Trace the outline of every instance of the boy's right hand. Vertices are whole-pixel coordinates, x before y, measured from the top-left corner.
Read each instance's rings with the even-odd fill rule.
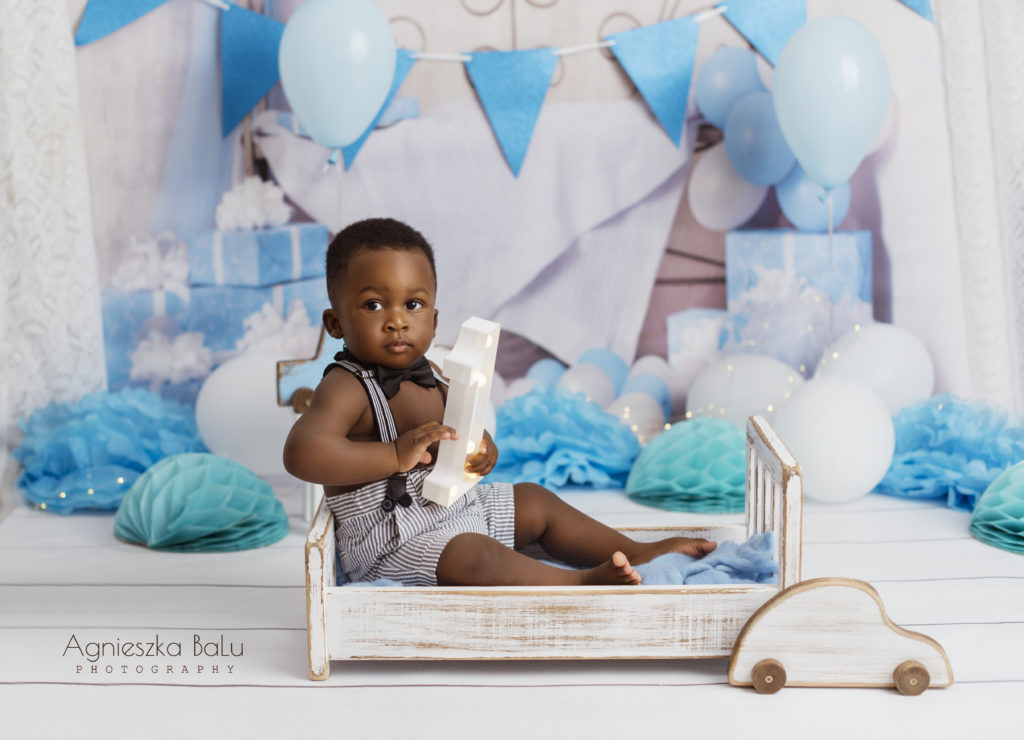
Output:
[[[420,426],[405,432],[397,437],[394,442],[398,467],[398,472],[407,472],[420,463],[426,464],[432,461],[432,457],[428,450],[431,445],[442,439],[457,439],[457,434],[453,428],[437,422],[428,422]]]

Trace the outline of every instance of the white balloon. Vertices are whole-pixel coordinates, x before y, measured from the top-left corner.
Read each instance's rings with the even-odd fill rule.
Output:
[[[712,362],[695,378],[687,396],[687,416],[701,416],[725,419],[744,429],[749,415],[760,415],[771,421],[777,411],[805,382],[803,376],[795,369],[772,357],[749,354],[737,354]]]
[[[595,402],[603,408],[616,397],[615,389],[612,381],[605,371],[595,365],[587,363],[582,363],[568,368],[559,380],[557,385],[572,392],[582,393],[590,400]]]
[[[694,217],[705,228],[716,231],[727,231],[744,223],[754,215],[765,199],[769,187],[751,183],[736,172],[729,160],[725,147],[721,143],[704,153],[694,165],[688,184],[688,201]]]
[[[277,406],[277,355],[245,354],[228,361],[218,367],[206,378],[196,398],[195,411],[197,427],[204,444],[215,454],[236,461],[261,476],[279,475],[285,473],[282,459],[284,442],[297,417],[293,408]]]
[[[656,355],[646,355],[637,359],[630,368],[629,373],[629,377],[641,374],[649,374],[659,378],[668,386],[668,380],[671,373],[671,370],[666,359]]]
[[[452,350],[452,347],[438,344],[432,344],[425,354],[426,359],[433,363],[443,370],[445,360]]]
[[[641,444],[645,445],[665,429],[664,413],[660,404],[649,394],[641,392],[627,392],[604,407],[604,411],[615,416],[632,430]]]
[[[842,336],[826,350],[815,372],[815,377],[838,378],[862,382],[872,388],[883,401],[891,415],[914,403],[931,397],[934,385],[934,364],[923,343],[909,331],[895,325],[883,323],[862,324]]]
[[[873,390],[864,384],[837,378],[816,378],[809,381],[779,410],[773,423],[774,429],[800,465],[803,475],[803,491],[808,498],[828,502],[850,501],[871,491],[885,475],[892,461],[894,450],[894,429],[892,420],[883,402]]]
[[[666,383],[669,389],[672,408],[672,418],[682,415],[686,410],[688,393],[694,381],[710,364],[710,360],[696,355],[685,355],[674,360],[669,377]]]
[[[536,387],[536,382],[533,378],[523,377],[515,380],[508,384],[503,396],[502,403],[506,402],[512,399],[526,394],[532,391]]]

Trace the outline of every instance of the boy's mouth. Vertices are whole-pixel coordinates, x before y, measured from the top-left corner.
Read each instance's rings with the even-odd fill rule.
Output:
[[[396,354],[404,352],[411,348],[411,344],[407,342],[399,340],[385,344],[386,351]]]

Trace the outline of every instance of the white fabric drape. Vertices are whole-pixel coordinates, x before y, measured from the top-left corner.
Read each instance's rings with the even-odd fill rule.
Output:
[[[75,58],[66,0],[0,0],[0,342],[0,441],[7,442],[11,422],[51,400],[66,401],[106,386],[98,281],[83,139],[79,115]]]
[[[934,5],[941,42],[953,168],[954,192],[966,319],[968,358],[974,394],[1019,411],[1024,410],[1024,179],[1024,23],[1024,4],[1017,2],[983,2],[979,0],[941,0]]]

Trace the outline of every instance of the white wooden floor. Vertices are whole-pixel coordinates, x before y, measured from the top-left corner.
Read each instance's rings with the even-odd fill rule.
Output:
[[[291,517],[292,533],[271,548],[232,554],[161,554],[114,540],[111,515],[65,517],[33,511],[19,501],[8,470],[0,500],[0,596],[0,738],[234,737],[263,738],[308,737],[310,729],[325,730],[323,737],[574,738],[638,738],[669,733],[702,738],[887,737],[1024,738],[1024,558],[981,545],[967,534],[969,515],[941,507],[872,495],[847,505],[805,503],[804,578],[839,575],[866,579],[877,587],[894,622],[934,637],[948,650],[956,685],[912,698],[877,689],[786,689],[771,697],[726,684],[726,661],[379,663],[334,663],[327,683],[307,680],[303,562],[304,533],[299,487],[283,481],[276,487]],[[565,497],[609,524],[740,520],[740,516],[714,517],[667,513],[633,504],[619,492],[578,491]],[[163,656],[107,655],[91,662],[89,642],[122,644],[160,642]]]

